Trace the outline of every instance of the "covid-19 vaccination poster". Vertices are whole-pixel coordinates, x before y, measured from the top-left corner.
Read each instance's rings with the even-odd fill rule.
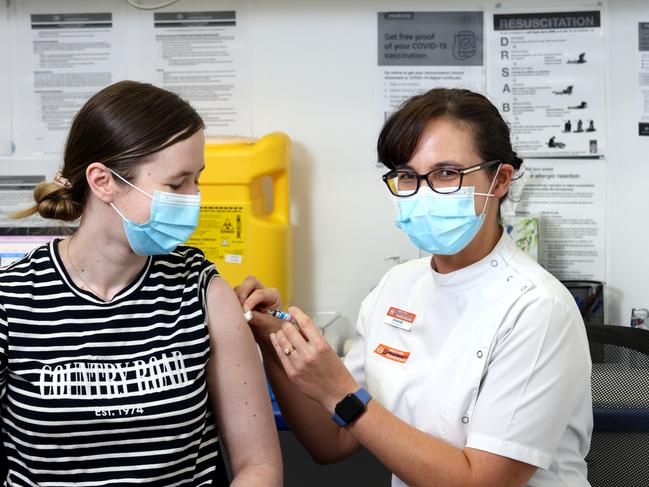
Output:
[[[489,93],[510,125],[516,149],[525,157],[553,157],[600,156],[605,154],[605,78],[605,51],[602,12],[598,10],[543,10],[497,9],[490,22],[489,45]]]
[[[412,96],[435,87],[458,88],[466,88],[483,93],[486,88],[484,58],[484,15],[482,11],[451,11],[423,12],[404,11],[400,12],[378,12],[378,79],[381,96],[381,110],[384,120],[406,100]]]

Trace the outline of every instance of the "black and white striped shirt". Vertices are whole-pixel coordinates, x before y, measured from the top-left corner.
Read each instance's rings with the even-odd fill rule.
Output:
[[[134,281],[107,303],[75,285],[63,267],[58,251],[58,240],[37,249],[0,272],[0,377],[2,404],[2,434],[8,462],[7,486],[117,486],[137,484],[164,486],[209,486],[224,466],[219,452],[217,432],[209,405],[204,371],[209,355],[209,337],[206,323],[205,298],[208,282],[219,273],[197,248],[181,247],[169,255],[151,257]]]

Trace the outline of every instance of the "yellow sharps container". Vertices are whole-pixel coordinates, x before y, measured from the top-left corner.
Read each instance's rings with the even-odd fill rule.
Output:
[[[255,141],[226,141],[216,143],[207,139],[205,149],[205,168],[199,181],[201,193],[201,210],[198,227],[187,244],[201,248],[209,260],[213,261],[221,274],[233,286],[241,283],[247,275],[256,275],[265,286],[278,288],[284,303],[289,303],[292,296],[292,254],[289,206],[289,185],[290,141],[287,135],[277,132],[265,136]]]

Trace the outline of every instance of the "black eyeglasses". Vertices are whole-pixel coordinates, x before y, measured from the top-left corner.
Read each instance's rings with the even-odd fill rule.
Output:
[[[491,160],[463,169],[459,169],[448,167],[436,168],[426,174],[421,175],[410,169],[398,169],[392,170],[382,176],[383,180],[392,194],[398,197],[404,197],[411,196],[417,193],[420,187],[420,180],[426,180],[429,186],[434,192],[442,194],[450,194],[459,191],[462,185],[464,175],[488,168],[502,162],[499,160]]]

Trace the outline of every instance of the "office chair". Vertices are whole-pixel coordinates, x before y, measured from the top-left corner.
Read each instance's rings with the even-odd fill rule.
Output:
[[[586,458],[588,466],[588,478],[592,487],[649,487],[649,462],[647,458],[649,451],[649,331],[637,328],[606,325],[587,325],[586,329],[593,363],[592,384],[594,427],[590,451]]]

